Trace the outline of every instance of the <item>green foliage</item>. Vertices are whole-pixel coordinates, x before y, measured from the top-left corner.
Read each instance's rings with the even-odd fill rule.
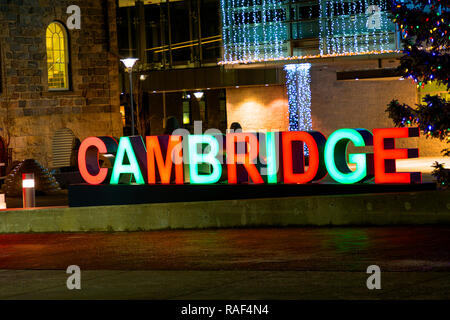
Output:
[[[445,189],[450,185],[450,169],[448,169],[444,168],[443,164],[436,162],[435,162],[433,166],[434,170],[433,169],[432,175],[435,177],[440,188]]]
[[[397,24],[401,31],[404,54],[400,60],[400,65],[398,69],[404,77],[413,79],[419,86],[423,86],[431,81],[446,85],[449,90],[450,86],[449,76],[450,72],[450,28],[449,23],[450,19],[450,8],[447,0],[392,0],[391,6],[392,20]],[[427,95],[420,103],[413,107],[393,99],[389,104],[386,111],[396,126],[402,127],[407,126],[418,126],[426,136],[450,143],[450,102],[438,96]],[[435,162],[433,174],[439,183],[448,184],[448,170],[441,164]],[[446,156],[450,156],[450,147],[441,151]]]

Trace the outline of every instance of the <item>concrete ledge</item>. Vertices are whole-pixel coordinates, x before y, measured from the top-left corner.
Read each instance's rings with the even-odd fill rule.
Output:
[[[0,211],[0,233],[47,232],[133,231],[171,229],[220,228],[267,226],[328,226],[365,225],[401,225],[450,224],[450,191],[425,191],[411,193],[316,196],[242,200],[233,200],[202,202],[152,204],[117,206],[66,208],[47,208],[32,210]]]

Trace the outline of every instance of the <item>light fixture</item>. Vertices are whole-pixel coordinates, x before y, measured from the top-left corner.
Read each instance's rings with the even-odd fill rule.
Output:
[[[131,118],[132,122],[131,127],[132,136],[136,135],[135,134],[134,121],[134,107],[133,94],[132,75],[132,71],[133,67],[135,64],[139,59],[135,58],[127,58],[119,60],[126,66],[128,73],[129,71],[130,91],[131,111]]]
[[[140,80],[143,81],[147,79],[147,75],[141,74],[140,76]]]
[[[32,173],[23,173],[22,176],[23,199],[23,208],[34,208],[35,206],[35,183],[34,174]]]
[[[137,58],[126,58],[124,59],[120,59],[120,60],[125,66],[125,67],[129,69],[132,68],[139,59]]]
[[[7,207],[5,199],[5,194],[0,194],[0,209],[7,209]]]
[[[196,92],[194,92],[194,96],[198,99],[200,100],[203,96],[204,94],[204,92],[200,91]]]

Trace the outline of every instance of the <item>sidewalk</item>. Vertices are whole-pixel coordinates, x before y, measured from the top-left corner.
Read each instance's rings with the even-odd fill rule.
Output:
[[[68,194],[67,190],[61,190],[60,194],[50,195],[36,195],[36,206],[39,207],[68,206]],[[23,208],[23,200],[21,196],[19,197],[6,197],[7,208]]]
[[[81,271],[81,290],[67,290],[66,285],[67,275],[64,270],[0,270],[0,299],[148,299],[165,300],[170,299],[181,300],[212,299],[216,300],[243,299],[269,299],[280,300],[315,299],[326,300],[355,299],[359,300],[374,299],[450,299],[450,272],[382,272],[381,290],[368,290],[366,286],[367,274],[363,272],[341,272],[293,271]]]

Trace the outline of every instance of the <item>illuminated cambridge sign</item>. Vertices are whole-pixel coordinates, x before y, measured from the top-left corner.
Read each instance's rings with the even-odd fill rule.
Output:
[[[372,179],[378,184],[389,183],[409,184],[421,182],[421,172],[396,172],[395,159],[418,158],[418,149],[403,149],[395,147],[395,138],[419,137],[419,128],[389,128],[387,129],[374,129],[373,133],[365,129],[340,129],[334,132],[326,139],[324,135],[317,131],[300,131],[253,133],[231,133],[224,135],[220,134],[147,136],[144,140],[141,136],[123,137],[118,140],[111,137],[89,137],[82,142],[78,155],[78,162],[81,175],[88,184],[96,185],[105,183],[118,184],[122,175],[127,175],[129,181],[138,184],[184,184],[188,174],[190,184],[214,184],[222,180],[232,184],[242,183],[267,184],[283,183],[288,184],[302,184],[323,179],[328,174],[336,181],[343,184],[352,184]],[[102,167],[99,163],[100,156],[115,158],[111,168]],[[363,147],[373,146],[373,153],[356,152],[350,154],[347,149],[351,145],[357,150]],[[305,144],[310,155],[305,159],[304,152]]]

